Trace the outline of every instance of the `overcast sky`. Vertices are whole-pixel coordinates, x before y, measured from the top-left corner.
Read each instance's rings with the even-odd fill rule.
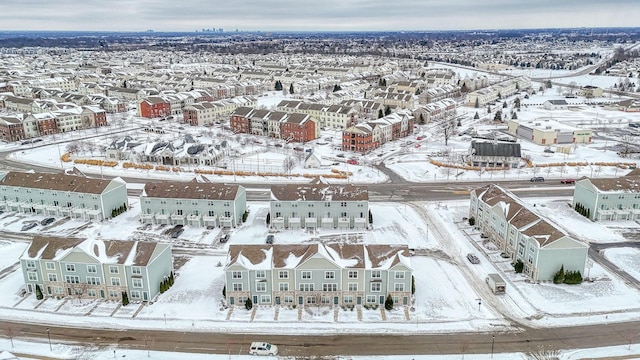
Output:
[[[157,31],[192,31],[205,28],[222,28],[226,31],[243,30],[343,31],[392,30],[446,30],[565,27],[623,27],[640,26],[640,0],[394,0],[150,0],[0,0],[0,30],[88,30],[111,31],[142,31],[150,29]]]

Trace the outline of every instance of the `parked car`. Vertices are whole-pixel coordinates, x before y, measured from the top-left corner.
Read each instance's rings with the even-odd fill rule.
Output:
[[[304,148],[300,147],[294,147],[293,149],[296,151],[304,151]]]
[[[230,234],[225,234],[224,236],[220,238],[220,243],[224,243],[228,242],[228,241],[230,238]]]
[[[561,182],[561,184],[575,184],[575,179],[563,179],[559,182]]]
[[[55,220],[56,219],[52,217],[48,217],[44,219],[43,219],[40,224],[43,226],[45,226],[54,222]]]
[[[529,180],[532,182],[544,182],[544,177],[533,177]]]
[[[479,264],[480,262],[479,258],[475,255],[471,253],[470,253],[468,254],[467,255],[467,259],[473,264]]]
[[[24,224],[21,229],[21,231],[27,231],[36,227],[37,225],[37,223],[35,222],[31,222],[33,223]]]
[[[278,347],[275,345],[270,344],[265,342],[252,342],[249,350],[249,354],[254,355],[265,355],[274,356],[278,354]]]
[[[343,158],[346,156],[342,153],[338,154],[335,156],[342,158]]]
[[[273,244],[274,242],[274,235],[272,234],[268,234],[266,238],[266,244]]]
[[[171,238],[178,238],[184,231],[184,227],[183,229],[182,225],[176,225],[176,227],[173,227],[175,228],[171,230],[170,235]]]
[[[423,140],[424,138],[424,136],[419,136],[415,139],[418,140]]]
[[[348,164],[353,165],[358,165],[358,161],[354,159],[349,159],[347,162]]]

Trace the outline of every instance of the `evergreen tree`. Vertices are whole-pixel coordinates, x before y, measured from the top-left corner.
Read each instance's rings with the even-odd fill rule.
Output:
[[[36,294],[36,298],[37,300],[41,300],[43,299],[43,295],[39,285],[37,284],[36,283],[35,290]]]
[[[415,293],[415,278],[412,274],[411,292],[412,295],[416,294]]]
[[[129,301],[128,296],[126,292],[122,292],[122,304],[123,306],[127,306],[129,303]]]
[[[508,106],[506,101],[504,101],[503,104],[502,108],[503,106],[503,108],[507,108],[507,106]]]
[[[491,109],[490,105],[487,105],[487,113],[491,113]]]
[[[266,217],[266,225],[269,226],[270,224],[270,213],[268,213]]]
[[[253,304],[251,298],[247,298],[247,300],[245,302],[245,306],[246,310],[251,310],[253,306]]]
[[[511,119],[512,118],[513,119],[517,119],[517,114],[518,113],[514,112],[513,111]]]
[[[479,108],[480,106],[479,102],[479,98],[477,97],[476,96],[475,104],[475,108]]]
[[[293,84],[294,83],[290,84],[289,92],[290,94],[294,94],[294,89]]]
[[[419,124],[423,125],[425,124],[424,115],[423,113],[420,113],[419,118]]]
[[[478,112],[476,112],[473,118],[474,119],[479,119],[479,115]]]
[[[369,210],[369,214],[368,215],[369,219],[369,223],[372,224],[373,222],[373,216],[371,210]]]
[[[174,283],[174,274],[172,270],[170,273],[169,279],[169,283],[171,287]]]
[[[226,297],[226,286],[227,285],[223,286],[222,293],[223,297],[227,298]]]
[[[393,309],[394,305],[394,303],[393,299],[389,293],[386,298],[385,303],[384,302],[385,309],[389,311]]]
[[[386,106],[385,109],[385,113],[384,111],[385,116],[389,115],[391,114],[391,110],[389,106]]]
[[[494,117],[494,121],[502,121],[502,113],[499,109],[498,112],[497,110]]]
[[[383,118],[384,116],[383,110],[381,109],[380,109],[378,114],[378,118]]]

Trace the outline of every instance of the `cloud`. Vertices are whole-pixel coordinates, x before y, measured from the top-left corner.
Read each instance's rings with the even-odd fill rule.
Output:
[[[601,1],[589,0],[537,0],[533,1],[511,0],[396,0],[391,2],[384,0],[333,0],[311,1],[269,0],[239,0],[221,1],[187,0],[179,2],[174,0],[55,0],[3,0],[0,23],[4,30],[110,30],[118,31],[154,29],[160,31],[190,31],[203,28],[221,27],[230,30],[321,30],[429,30],[562,27],[606,27],[637,26],[637,20],[640,16],[640,3],[636,0],[612,0],[604,5]]]

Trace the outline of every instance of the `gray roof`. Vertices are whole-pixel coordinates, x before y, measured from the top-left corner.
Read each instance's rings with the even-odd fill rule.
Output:
[[[235,200],[240,186],[235,185],[208,183],[200,183],[194,180],[186,183],[150,182],[145,185],[143,196],[155,198],[195,199],[222,200]]]
[[[113,180],[107,180],[95,179],[77,176],[60,174],[40,173],[35,173],[13,172],[6,173],[6,176],[0,181],[0,185],[20,187],[74,192],[79,193],[86,193],[101,194]]]
[[[488,142],[480,142],[472,141],[471,147],[472,149],[472,154],[476,156],[493,156],[516,157],[521,157],[521,149],[520,144],[516,143]]]
[[[271,185],[272,200],[281,201],[368,201],[368,188],[365,186],[343,185],[304,184],[287,184],[283,185]]]

